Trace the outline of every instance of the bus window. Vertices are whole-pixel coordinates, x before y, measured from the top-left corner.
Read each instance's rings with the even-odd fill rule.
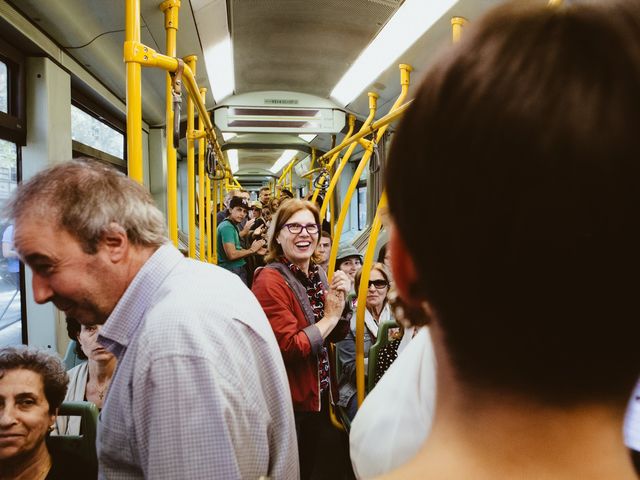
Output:
[[[13,225],[4,219],[0,219],[0,235],[2,235],[2,254],[0,258],[0,346],[15,345],[23,343],[23,328],[21,302],[20,275],[21,265],[13,248]],[[0,210],[4,209],[5,204],[17,186],[18,149],[15,143],[0,139]]]
[[[0,61],[0,112],[8,113],[8,78],[7,65],[3,62]]]

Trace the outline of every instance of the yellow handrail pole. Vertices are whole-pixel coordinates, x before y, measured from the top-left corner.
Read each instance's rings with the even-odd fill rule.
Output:
[[[126,67],[126,101],[127,123],[127,145],[128,175],[137,182],[143,183],[142,154],[142,116],[141,93],[141,65],[125,57]],[[129,42],[140,42],[140,0],[127,0],[125,10],[125,40]]]
[[[208,193],[205,189],[205,171],[204,160],[205,150],[204,127],[204,122],[201,115],[198,116],[198,131],[199,135],[198,146],[198,200],[199,239],[199,257],[201,261],[206,261],[205,256],[205,209],[205,194],[208,198]],[[207,88],[200,88],[200,93],[203,103],[205,103]]]
[[[211,180],[207,174],[205,180],[206,204],[206,216],[205,220],[206,238],[206,261],[211,264],[212,260],[212,227],[211,223],[212,209],[212,202],[216,203],[216,193],[217,185],[214,185],[212,190]],[[210,198],[213,193],[213,200]]]
[[[297,163],[298,159],[297,154],[289,163],[285,168],[282,173],[277,182],[277,183],[281,183],[281,181],[286,189],[287,183],[287,176],[291,171],[294,165]]]
[[[320,219],[326,218],[326,212],[340,175],[347,163],[352,153],[358,144],[357,142],[353,142],[345,153],[340,163],[332,177],[331,181],[322,204],[320,212]],[[369,102],[369,115],[362,126],[361,131],[369,126],[374,117],[376,112],[378,95],[373,92],[368,92]],[[338,243],[334,237],[335,230],[332,229],[332,245],[329,262],[328,278],[331,280],[335,269],[335,262],[337,257]],[[346,217],[346,212],[349,210],[348,203],[343,203],[344,207],[341,212],[341,216]],[[335,210],[332,210],[331,214],[332,218],[335,214]]]
[[[179,66],[179,62],[176,58],[158,53],[152,48],[137,42],[125,42],[125,57],[126,61],[132,61],[147,66],[160,68],[172,72],[178,71]],[[194,103],[199,115],[203,116],[205,130],[207,138],[213,145],[218,157],[228,170],[229,167],[223,155],[212,123],[200,96],[199,89],[192,70],[188,65],[184,65],[182,76],[183,83]]]
[[[195,122],[194,103],[190,94],[187,99],[187,178],[188,216],[188,254],[189,258],[195,258],[196,243],[195,240],[195,143],[194,139],[195,129]],[[184,58],[185,63],[195,72],[197,56],[191,55]]]
[[[373,153],[373,145],[370,143],[358,165],[355,171],[342,203],[343,207],[341,210],[333,235],[331,253],[329,261],[329,269],[328,274],[330,280],[333,276],[339,243],[351,199],[359,181],[361,175],[370,158]],[[408,93],[410,78],[411,66],[406,64],[400,64],[401,84],[401,92],[391,108],[391,112],[398,109],[402,104]],[[378,129],[375,140],[375,144],[378,144],[386,131],[390,123],[387,123]]]
[[[382,226],[382,217],[381,213],[387,206],[387,201],[386,192],[383,191],[377,207],[375,216],[372,224],[368,246],[364,257],[358,294],[358,299],[356,313],[356,355],[355,359],[356,363],[356,381],[358,406],[362,405],[365,395],[364,340],[364,324],[366,305],[366,299],[368,292],[368,285],[371,269],[374,259],[374,255],[378,237]]]
[[[346,141],[352,135],[355,127],[355,115],[349,114],[348,118],[348,122],[349,128],[345,138]],[[340,153],[343,150],[341,149],[335,152],[330,160],[326,165],[327,170],[331,171],[331,167],[332,168]],[[319,194],[320,189],[320,185],[324,182],[324,175],[318,180],[318,185],[315,189],[311,201],[315,203]],[[317,160],[320,166],[322,163],[324,156],[319,157]],[[346,142],[342,142],[343,144]]]
[[[452,39],[453,43],[459,42],[462,36],[463,27],[468,23],[468,20],[462,17],[454,17],[451,19],[452,31]]]
[[[174,121],[172,90],[172,80],[168,71],[166,77],[166,143],[167,179],[167,220],[169,236],[176,247],[178,246],[177,205],[177,157],[173,142],[172,130]],[[171,57],[176,56],[176,38],[178,26],[180,0],[166,0],[160,5],[160,9],[164,12],[166,36],[166,54]]]
[[[352,154],[358,145],[358,142],[354,141],[349,146],[337,167],[335,173],[331,176],[331,180],[320,209],[320,218],[325,218],[329,204],[329,199],[333,194],[333,192],[338,184],[338,180],[344,169],[347,165]],[[373,92],[369,92],[369,115],[362,125],[356,137],[368,128],[376,114],[376,109],[378,105],[378,94]],[[335,210],[331,210],[331,216],[335,216]],[[330,235],[334,235],[332,231]],[[344,140],[341,145],[345,143]]]
[[[333,240],[335,228],[335,222],[336,218],[335,213],[336,212],[335,205],[335,193],[330,196],[329,204],[330,212],[330,234]],[[330,169],[331,174],[334,175],[335,167],[333,165]],[[324,220],[326,217],[321,218]]]

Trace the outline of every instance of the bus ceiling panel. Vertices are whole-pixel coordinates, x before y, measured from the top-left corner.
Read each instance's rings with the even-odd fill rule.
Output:
[[[231,10],[231,33],[234,51],[236,94],[259,90],[286,90],[304,92],[326,98],[348,67],[358,56],[401,4],[403,0],[230,0]]]
[[[462,17],[472,22],[480,17],[491,8],[506,2],[504,0],[460,0],[447,12],[391,65],[360,94],[357,99],[350,103],[346,108],[360,117],[366,116],[368,112],[368,102],[367,91],[373,91],[379,95],[376,118],[386,115],[400,92],[400,78],[399,63],[410,64],[413,68],[408,97],[412,99],[419,87],[423,77],[431,64],[441,55],[445,55],[452,41],[452,32],[451,21],[452,17]],[[520,0],[521,2],[535,5],[544,4],[549,0]]]

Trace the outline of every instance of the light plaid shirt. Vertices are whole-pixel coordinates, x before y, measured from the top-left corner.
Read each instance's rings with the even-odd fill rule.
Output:
[[[99,477],[105,479],[257,479],[262,475],[277,479],[298,479],[298,458],[292,403],[282,358],[272,330],[258,302],[237,276],[218,267],[186,259],[173,246],[165,245],[157,250],[137,274],[101,330],[99,341],[118,357],[118,366],[100,417],[98,439]]]

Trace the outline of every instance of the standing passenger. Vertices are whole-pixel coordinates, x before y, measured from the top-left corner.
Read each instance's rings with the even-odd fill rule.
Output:
[[[332,240],[329,232],[322,230],[321,232],[319,241],[316,250],[318,257],[319,266],[326,272],[328,272],[328,265],[330,257],[331,248],[331,244]]]
[[[346,303],[349,281],[343,272],[337,272],[329,286],[325,272],[315,262],[314,254],[319,235],[319,212],[313,204],[307,201],[291,199],[282,204],[270,227],[267,266],[255,272],[253,290],[263,308],[276,335],[286,366],[295,414],[302,478],[339,478],[348,468],[346,441],[332,425],[329,416],[329,400],[338,399],[337,382],[332,379],[327,343],[342,340],[349,331],[349,316],[351,312]]]
[[[248,285],[248,278],[246,268],[246,262],[245,258],[257,252],[265,243],[262,239],[254,240],[249,249],[243,248],[240,238],[240,233],[239,226],[246,217],[249,209],[249,205],[245,199],[240,197],[233,197],[230,202],[229,207],[229,216],[218,226],[217,233],[217,237],[219,260],[219,266],[226,269],[239,276],[245,285]]]
[[[524,479],[637,480],[622,434],[624,411],[640,368],[638,296],[640,289],[640,141],[640,2],[578,2],[565,8],[532,7],[515,4],[503,6],[476,23],[461,42],[431,68],[393,139],[387,170],[387,188],[393,224],[390,242],[395,284],[405,303],[426,312],[436,357],[436,409],[431,432],[413,460],[387,478],[503,480]],[[404,410],[404,401],[396,396],[395,411],[413,416],[413,428],[419,426],[414,412]],[[420,223],[410,209],[422,205]]]
[[[263,476],[294,479],[298,474],[294,420],[284,367],[273,333],[259,304],[237,277],[209,264],[186,259],[167,240],[162,215],[142,186],[114,170],[93,162],[69,161],[42,171],[19,188],[9,207],[16,226],[15,243],[20,256],[33,271],[33,294],[38,303],[54,302],[55,306],[84,325],[103,325],[97,340],[118,358],[118,367],[111,383],[101,415],[98,434],[98,454],[101,478],[142,479],[214,478],[253,479]]]

